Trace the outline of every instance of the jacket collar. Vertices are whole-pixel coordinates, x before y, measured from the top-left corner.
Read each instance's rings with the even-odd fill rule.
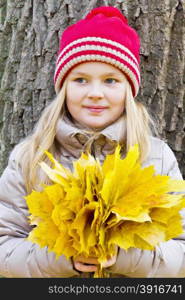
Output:
[[[82,152],[89,151],[93,155],[103,161],[106,155],[114,152],[116,145],[119,143],[123,145],[125,140],[126,134],[126,124],[125,117],[121,116],[117,121],[100,131],[90,129],[90,128],[82,126],[80,123],[73,122],[66,114],[58,120],[56,131],[56,139],[59,145],[60,151],[62,155],[67,158],[79,158]]]

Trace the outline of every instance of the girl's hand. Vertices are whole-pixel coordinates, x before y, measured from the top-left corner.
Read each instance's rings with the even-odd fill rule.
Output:
[[[82,272],[93,272],[97,271],[99,263],[97,259],[95,258],[90,257],[88,258],[81,256],[79,256],[74,259],[73,260],[73,264],[75,269]]]
[[[79,256],[74,259],[73,260],[73,264],[75,269],[82,272],[96,272],[98,268],[99,263],[97,259],[95,258],[90,257],[86,258],[82,256]],[[107,268],[115,264],[117,258],[118,248],[117,249],[116,254],[108,259],[106,260],[108,261],[103,262],[102,265],[103,268]]]

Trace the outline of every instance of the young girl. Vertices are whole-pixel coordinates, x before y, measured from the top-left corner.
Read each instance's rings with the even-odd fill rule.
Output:
[[[49,150],[65,167],[72,169],[72,162],[80,157],[81,153],[88,149],[94,157],[99,158],[102,163],[106,155],[114,152],[116,145],[120,144],[125,155],[130,146],[139,143],[140,157],[143,166],[154,165],[157,174],[167,175],[177,179],[182,179],[175,156],[167,144],[151,135],[150,128],[151,120],[144,106],[134,99],[137,95],[140,83],[139,54],[139,38],[134,29],[129,26],[126,19],[117,8],[109,7],[100,7],[91,11],[86,18],[67,28],[62,35],[58,56],[54,81],[57,94],[56,98],[44,111],[32,134],[14,148],[10,156],[8,165],[0,179],[0,274],[7,277],[89,277],[97,268],[98,261],[94,258],[79,257],[68,260],[63,256],[56,260],[54,253],[48,252],[47,247],[41,248],[26,239],[32,228],[28,221],[29,212],[24,198],[32,189],[39,190],[39,183],[50,183],[38,164],[41,160],[49,163],[47,157],[39,148]],[[106,261],[103,265],[112,277],[185,277],[185,236],[181,235],[177,238],[161,244],[153,251],[145,251],[134,248],[127,250],[117,249],[117,254]]]

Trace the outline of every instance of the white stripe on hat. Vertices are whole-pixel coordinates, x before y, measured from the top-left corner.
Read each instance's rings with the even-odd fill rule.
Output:
[[[64,52],[71,47],[79,43],[86,42],[99,42],[106,43],[112,46],[114,46],[122,50],[130,55],[137,65],[139,65],[137,59],[129,49],[121,44],[117,42],[107,39],[99,37],[88,37],[84,38],[78,39],[72,42],[65,47],[60,53],[57,60],[56,64],[57,64]]]
[[[91,50],[100,51],[112,54],[122,59],[123,60],[127,61],[127,63],[131,65],[137,74],[139,79],[140,75],[140,73],[138,69],[138,66],[127,56],[126,56],[122,53],[115,50],[111,48],[104,47],[97,45],[91,45],[87,44],[79,47],[77,47],[68,52],[67,53],[64,57],[61,57],[61,59],[56,66],[55,75],[55,77],[60,67],[64,62],[66,60],[71,56],[79,52]]]

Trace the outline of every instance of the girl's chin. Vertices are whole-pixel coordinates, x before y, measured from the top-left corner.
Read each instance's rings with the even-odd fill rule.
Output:
[[[106,128],[107,126],[111,124],[111,122],[109,123],[105,123],[101,122],[103,123],[91,122],[83,122],[83,123],[81,122],[83,125],[92,129],[99,130]]]

